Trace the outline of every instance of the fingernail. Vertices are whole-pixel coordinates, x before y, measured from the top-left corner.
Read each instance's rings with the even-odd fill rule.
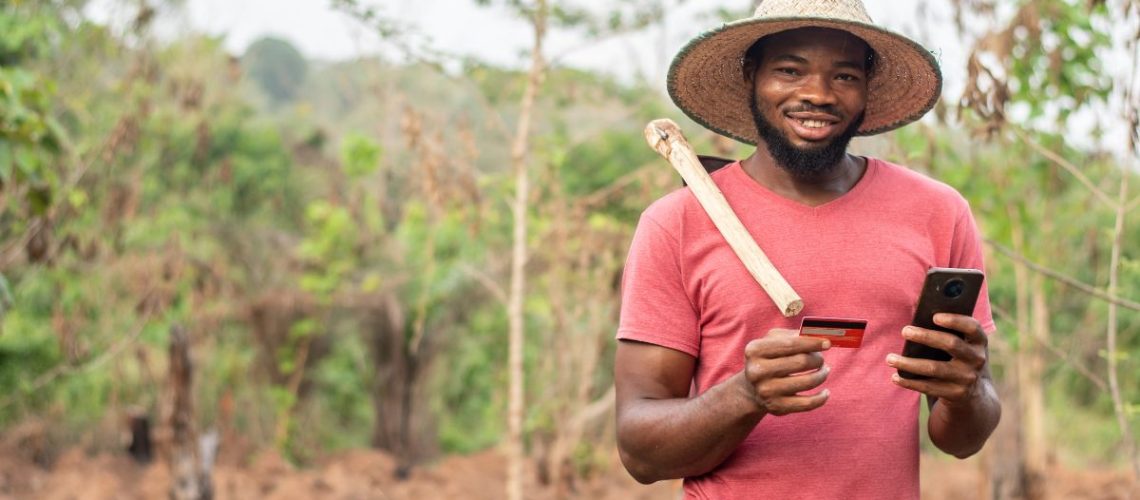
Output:
[[[832,343],[828,340],[824,340],[822,343],[822,350],[826,350],[830,348],[831,344]]]
[[[903,336],[907,338],[913,337],[916,333],[916,331],[911,327],[904,327],[902,331]]]
[[[887,355],[886,360],[888,364],[894,366],[897,362],[899,360],[899,356],[896,354],[891,353]]]
[[[901,382],[901,378],[896,372],[894,375],[893,373],[891,378],[892,382],[897,384]]]
[[[820,394],[824,397],[826,398],[830,396],[830,390],[828,389],[824,389]]]

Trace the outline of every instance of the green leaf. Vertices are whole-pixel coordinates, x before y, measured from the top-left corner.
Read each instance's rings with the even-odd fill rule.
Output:
[[[1125,351],[1117,351],[1113,356],[1114,360],[1118,362],[1125,361],[1130,359],[1130,354]],[[1102,358],[1107,360],[1109,359],[1109,355],[1108,351],[1104,349],[1100,349],[1098,352],[1098,356]]]
[[[1133,417],[1140,414],[1140,404],[1136,403],[1130,403],[1125,405],[1125,412],[1129,417]]]
[[[317,320],[313,318],[305,318],[291,325],[289,333],[289,338],[295,340],[302,339],[311,336],[317,332],[320,326]]]
[[[33,214],[40,215],[45,215],[51,206],[53,197],[53,192],[51,188],[45,185],[38,185],[29,190],[27,197],[28,202]]]
[[[369,293],[379,290],[383,282],[381,275],[375,272],[371,272],[366,275],[360,286],[362,292]]]
[[[368,138],[358,134],[351,134],[343,140],[341,148],[341,159],[344,170],[350,178],[357,179],[373,173],[379,168],[382,151],[380,145]]]
[[[13,303],[13,298],[7,278],[0,272],[0,322],[2,322],[8,311],[11,307]]]
[[[68,195],[68,203],[75,209],[81,209],[88,203],[88,196],[86,192],[80,189],[73,189]]]

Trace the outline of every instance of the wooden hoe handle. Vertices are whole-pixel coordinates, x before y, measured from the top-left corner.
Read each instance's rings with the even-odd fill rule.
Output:
[[[703,167],[676,123],[667,118],[651,121],[646,127],[645,136],[649,145],[665,158],[683,178],[719,231],[749,272],[767,293],[785,317],[797,316],[803,309],[803,301],[773,265],[747,231],[728,203],[719,189]]]

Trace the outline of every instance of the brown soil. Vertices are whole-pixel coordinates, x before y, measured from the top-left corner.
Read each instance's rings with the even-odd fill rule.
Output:
[[[241,464],[220,464],[213,473],[215,493],[218,500],[263,498],[283,500],[320,498],[328,499],[428,500],[437,498],[496,499],[504,497],[505,459],[495,450],[467,456],[451,456],[413,470],[409,480],[395,480],[396,462],[386,454],[368,450],[358,450],[332,455],[307,468],[295,468],[273,452],[260,453]],[[65,452],[47,469],[11,449],[0,455],[0,500],[21,499],[70,500],[166,499],[170,475],[162,464],[139,466],[126,456],[88,455],[76,449]],[[532,481],[527,487],[529,499],[679,499],[680,485],[676,480],[642,487],[625,474],[615,460],[612,469],[578,483],[573,492],[561,495],[550,487],[541,487]],[[1072,470],[1058,468],[1050,472],[1046,499],[1140,499],[1140,489],[1133,485],[1130,497],[1128,475],[1118,471]],[[979,486],[980,470],[977,460],[957,461],[924,457],[922,468],[924,500],[979,500],[991,497],[985,488]]]

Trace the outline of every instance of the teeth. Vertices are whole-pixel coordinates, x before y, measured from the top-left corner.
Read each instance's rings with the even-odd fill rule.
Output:
[[[828,125],[827,122],[816,120],[799,120],[803,125],[808,128],[822,128]]]

